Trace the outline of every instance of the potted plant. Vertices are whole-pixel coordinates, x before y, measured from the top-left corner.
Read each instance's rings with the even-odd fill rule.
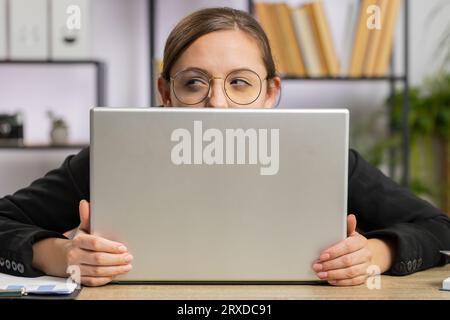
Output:
[[[430,199],[445,210],[450,211],[449,197],[450,193],[450,106],[450,73],[440,72],[426,79],[421,86],[412,88],[409,93],[410,113],[409,121],[411,152],[410,156],[411,170],[411,189],[418,194]],[[403,92],[396,92],[393,96],[388,98],[387,105],[390,109],[393,133],[392,142],[388,147],[399,148],[402,125],[402,114]]]

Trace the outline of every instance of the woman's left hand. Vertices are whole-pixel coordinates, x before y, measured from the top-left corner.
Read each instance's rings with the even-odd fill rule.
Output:
[[[327,280],[330,284],[338,286],[345,286],[358,285],[364,283],[369,276],[368,269],[372,264],[372,253],[369,247],[369,241],[363,236],[356,231],[356,217],[351,213],[347,218],[347,238],[333,246],[321,252],[319,259],[314,262],[313,269],[321,280]]]

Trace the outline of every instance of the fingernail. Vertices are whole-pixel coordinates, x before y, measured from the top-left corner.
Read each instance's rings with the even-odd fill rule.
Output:
[[[118,247],[118,250],[122,252],[126,252],[127,250],[128,249],[124,246],[122,245]]]
[[[128,263],[133,260],[133,256],[131,255],[126,255],[124,259],[126,263]]]
[[[323,267],[322,264],[317,263],[313,265],[313,269],[316,273],[317,272],[321,271]]]
[[[330,254],[329,253],[325,253],[321,255],[319,259],[321,260],[319,261],[324,261],[329,259],[330,258]]]
[[[332,285],[334,285],[338,282],[335,280],[329,280],[328,283]]]
[[[123,267],[125,268],[123,268],[125,272],[126,271],[130,271],[132,269],[132,265],[130,264],[127,265]]]
[[[317,276],[322,279],[327,277],[328,273],[326,272],[320,272],[316,274],[318,275]]]

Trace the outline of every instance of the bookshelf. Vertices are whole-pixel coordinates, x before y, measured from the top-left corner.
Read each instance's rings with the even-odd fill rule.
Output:
[[[284,80],[307,80],[312,81],[316,80],[321,81],[384,81],[388,80],[399,81],[403,81],[405,77],[403,76],[393,76],[371,77],[346,77],[342,76],[336,77],[307,77],[309,76],[301,77],[286,76],[281,78]]]
[[[43,144],[41,145],[22,145],[10,146],[4,145],[6,146],[0,146],[0,150],[9,150],[13,151],[18,150],[60,150],[79,149],[82,149],[88,147],[89,145],[82,144],[78,144],[56,145],[49,145]]]
[[[80,65],[92,65],[95,69],[95,82],[96,102],[97,106],[105,106],[106,104],[105,94],[106,82],[106,67],[103,62],[96,60],[0,60],[0,68],[5,65],[43,65],[51,67],[54,66],[63,66],[72,67]],[[76,149],[81,149],[88,146],[84,144],[53,145],[28,145],[20,144],[15,146],[4,145],[0,145],[0,150],[22,150],[26,151],[37,150],[42,151]]]
[[[300,77],[296,76],[290,76],[282,77],[282,81],[296,82],[309,81],[319,82],[336,81],[347,83],[362,81],[375,82],[383,81],[389,83],[389,94],[393,96],[397,84],[402,84],[404,98],[402,108],[402,133],[401,156],[401,184],[408,188],[410,184],[410,135],[408,123],[409,115],[409,77],[409,0],[403,0],[403,45],[403,73],[399,75],[395,74],[394,55],[394,48],[392,48],[390,59],[390,71],[388,75],[375,77],[356,77],[336,76],[312,77],[304,76]],[[157,0],[148,0],[149,34],[150,56],[151,60],[150,69],[150,82],[153,86],[156,80],[154,77],[154,66],[153,62],[156,58],[155,53],[155,39],[157,32],[155,20],[155,11],[157,4]],[[389,155],[389,174],[392,178],[394,174],[394,161],[397,150],[390,150]],[[250,14],[254,15],[255,11],[254,9],[255,1],[251,0],[247,0],[247,9]],[[151,90],[151,106],[155,105],[156,101],[154,90]],[[393,132],[392,122],[389,126],[389,132]]]
[[[96,102],[98,106],[105,106],[105,92],[106,72],[106,68],[104,63],[100,61],[94,60],[0,60],[0,67],[3,65],[44,65],[49,67],[59,65],[69,66],[84,65],[91,65],[95,68],[96,80]]]

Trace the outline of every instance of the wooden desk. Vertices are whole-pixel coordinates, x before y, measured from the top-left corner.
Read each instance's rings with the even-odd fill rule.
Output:
[[[77,299],[178,299],[182,300],[201,299],[207,300],[212,299],[224,300],[231,299],[245,299],[249,300],[270,299],[408,299],[450,299],[450,291],[440,291],[443,279],[450,277],[450,263],[449,265],[401,277],[381,276],[381,289],[368,289],[366,285],[351,287],[335,287],[327,285],[110,285],[95,288],[89,287],[83,288]]]

